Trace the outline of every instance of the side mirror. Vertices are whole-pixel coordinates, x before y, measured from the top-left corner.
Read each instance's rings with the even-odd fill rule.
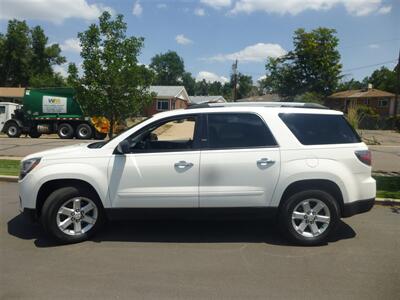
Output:
[[[119,143],[116,149],[116,153],[119,154],[123,154],[130,153],[130,145],[128,141],[127,140],[123,140],[123,141]]]

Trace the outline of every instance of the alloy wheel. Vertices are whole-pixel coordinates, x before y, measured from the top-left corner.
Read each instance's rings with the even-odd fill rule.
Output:
[[[78,197],[71,199],[67,200],[59,209],[57,213],[57,226],[63,233],[74,236],[86,233],[95,225],[98,217],[98,209],[95,203],[91,200],[87,198],[83,197]]]
[[[292,225],[296,232],[305,237],[310,238],[314,238],[320,235],[327,229],[329,225],[331,220],[330,211],[327,205],[322,201],[318,199],[306,199],[297,204],[292,213]]]

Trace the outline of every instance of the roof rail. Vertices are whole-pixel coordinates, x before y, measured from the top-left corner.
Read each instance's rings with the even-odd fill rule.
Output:
[[[187,109],[207,108],[224,107],[282,107],[303,108],[326,109],[329,108],[321,104],[313,103],[291,102],[226,102],[224,103],[206,103],[190,105]]]

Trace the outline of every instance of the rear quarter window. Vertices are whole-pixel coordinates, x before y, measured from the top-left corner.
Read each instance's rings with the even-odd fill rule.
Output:
[[[311,114],[295,113],[282,113],[278,115],[286,125],[300,142],[304,145],[314,145],[337,144],[358,143],[362,141],[356,132],[342,115]]]

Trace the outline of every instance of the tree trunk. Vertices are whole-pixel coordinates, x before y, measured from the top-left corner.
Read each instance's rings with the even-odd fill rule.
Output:
[[[109,133],[108,133],[110,140],[113,136],[113,131],[115,123],[114,118],[111,118],[110,120],[110,124]]]

